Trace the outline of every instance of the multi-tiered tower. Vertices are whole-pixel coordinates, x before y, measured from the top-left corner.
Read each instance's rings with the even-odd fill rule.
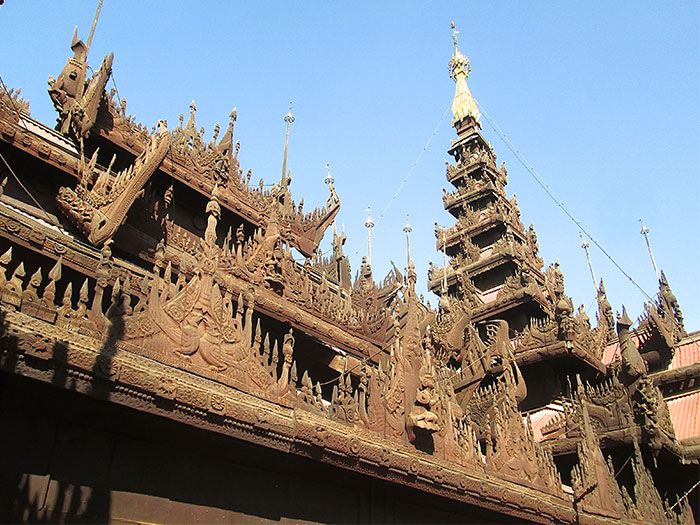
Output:
[[[432,271],[429,285],[431,290],[442,296],[446,293],[466,298],[472,309],[472,318],[475,322],[497,318],[507,320],[512,330],[522,331],[532,318],[544,319],[548,313],[548,303],[545,292],[545,276],[542,271],[543,260],[538,256],[537,236],[532,226],[525,230],[515,196],[508,198],[505,188],[507,177],[505,166],[497,167],[493,149],[480,133],[480,112],[467,84],[467,77],[470,71],[468,58],[458,50],[455,30],[454,35],[455,50],[449,65],[450,75],[456,82],[456,90],[452,106],[457,137],[449,151],[456,161],[455,165],[447,164],[447,180],[456,188],[452,193],[445,192],[443,197],[445,209],[457,219],[454,226],[444,229],[436,225],[437,246],[449,259],[449,265]]]
[[[437,248],[444,253],[445,266],[430,269],[429,288],[441,297],[441,313],[453,315],[456,308],[463,311],[482,337],[486,336],[486,323],[498,320],[507,321],[516,360],[528,384],[528,398],[524,406],[531,408],[543,406],[566,390],[566,375],[573,373],[592,378],[605,370],[599,357],[611,327],[592,331],[588,317],[582,309],[575,315],[573,304],[564,293],[564,277],[557,261],[544,271],[534,226],[524,227],[515,195],[508,197],[505,187],[509,178],[504,163],[498,168],[495,154],[491,146],[480,133],[480,112],[466,82],[470,69],[468,58],[458,49],[457,34],[453,25],[454,52],[449,64],[450,75],[457,82],[452,107],[457,138],[448,150],[455,160],[455,165],[447,163],[446,178],[456,189],[443,195],[445,209],[457,219],[453,227],[443,228],[436,224]],[[452,356],[454,366],[462,367],[465,359]],[[456,385],[457,391],[465,385]]]

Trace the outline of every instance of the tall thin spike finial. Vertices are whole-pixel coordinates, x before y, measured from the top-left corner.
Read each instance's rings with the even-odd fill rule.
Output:
[[[371,218],[370,209],[369,205],[366,210],[367,214],[367,219],[364,225],[368,230],[368,263],[371,267],[371,236],[372,230],[375,225]]]
[[[648,236],[649,230],[645,226],[642,219],[638,219],[641,225],[641,229],[640,233],[644,236],[649,253],[654,270],[656,274],[658,280],[661,280],[661,278],[650,244]]]
[[[331,186],[335,182],[333,177],[331,176],[330,165],[328,162],[326,165],[327,173],[327,175],[324,181],[327,185]]]
[[[292,113],[292,100],[289,103],[289,110],[287,114],[284,118],[284,120],[287,124],[286,129],[286,133],[284,153],[282,172],[282,179],[283,183],[286,179],[287,169],[287,163],[288,145],[290,128],[290,124],[294,122],[295,118]]]
[[[98,5],[93,21],[91,28],[86,46],[86,56],[90,48],[94,33],[99,16],[101,9],[102,4],[102,0],[99,0]]]
[[[443,247],[443,283],[442,288],[443,296],[446,297],[448,288],[447,287],[447,265],[446,242],[446,235],[444,229],[442,233]]]
[[[580,235],[582,242],[581,247],[584,249],[589,267],[594,286],[597,291],[597,281],[595,276],[594,271],[590,257],[589,250],[590,245],[586,241],[581,231]]]
[[[451,25],[455,50],[457,50],[458,46],[458,39],[457,35],[460,33],[456,29],[455,22],[453,21],[452,20]]]
[[[407,250],[407,264],[409,267],[411,263],[410,248],[410,233],[412,232],[412,228],[410,226],[409,218],[409,214],[407,214],[406,224],[403,230],[406,234]]]

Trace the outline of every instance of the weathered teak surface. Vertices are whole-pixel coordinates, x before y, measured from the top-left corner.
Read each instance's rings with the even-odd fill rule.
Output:
[[[441,297],[437,312],[422,304],[415,293],[416,273],[410,260],[404,276],[396,267],[377,285],[366,261],[353,284],[341,236],[334,228],[333,256],[323,259],[314,252],[341,205],[330,178],[327,204],[308,214],[292,200],[287,173],[271,190],[252,186],[237,161],[240,144],[233,142],[235,109],[223,137],[206,142],[195,124],[195,105],[172,132],[163,121],[149,132],[103,91],[114,60],[110,54],[90,79],[86,78],[87,48],[74,36],[74,56],[48,90],[59,113],[57,133],[30,118],[27,104],[14,93],[0,93],[0,151],[30,188],[43,187],[41,202],[29,199],[15,179],[2,184],[0,211],[0,392],[8,468],[3,470],[0,517],[10,521],[234,521],[238,520],[532,522],[693,522],[692,510],[683,496],[700,456],[696,443],[677,441],[663,385],[689,389],[698,367],[663,375],[685,334],[681,311],[665,277],[633,337],[626,312],[617,318],[619,360],[602,362],[616,328],[602,281],[597,326],[565,294],[563,272],[556,263],[544,270],[534,226],[525,229],[515,197],[506,197],[507,172],[479,131],[479,112],[466,84],[469,62],[456,46],[449,68],[457,84],[453,108],[457,138],[450,150],[457,164],[447,166],[447,178],[457,189],[443,199],[457,223],[444,231],[436,227],[437,245],[449,258],[448,267],[430,269],[429,284]],[[556,411],[536,433],[527,412]],[[294,260],[292,247],[307,258],[303,265]],[[174,208],[173,195],[186,205]]]

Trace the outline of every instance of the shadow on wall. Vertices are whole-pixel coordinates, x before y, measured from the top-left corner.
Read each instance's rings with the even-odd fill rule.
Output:
[[[12,374],[0,372],[0,522],[73,523],[102,523],[112,521],[163,523],[222,523],[299,521],[329,523],[427,523],[503,523],[508,517],[375,479],[291,454],[248,443],[199,429]]]

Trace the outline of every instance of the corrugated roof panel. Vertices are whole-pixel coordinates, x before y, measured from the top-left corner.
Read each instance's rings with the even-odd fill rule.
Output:
[[[534,437],[537,442],[542,441],[543,437],[542,430],[548,423],[563,413],[561,409],[544,408],[530,414],[530,418],[533,430]]]
[[[693,437],[700,436],[700,392],[696,392],[691,394],[672,399],[667,402],[670,414],[674,427],[677,439],[682,440]]]
[[[614,361],[620,354],[620,347],[619,342],[615,341],[608,344],[605,348],[603,352],[602,358],[602,362],[606,365],[608,365]]]
[[[690,365],[695,363],[700,362],[700,340],[693,340],[676,348],[675,354],[668,369],[675,369]]]

